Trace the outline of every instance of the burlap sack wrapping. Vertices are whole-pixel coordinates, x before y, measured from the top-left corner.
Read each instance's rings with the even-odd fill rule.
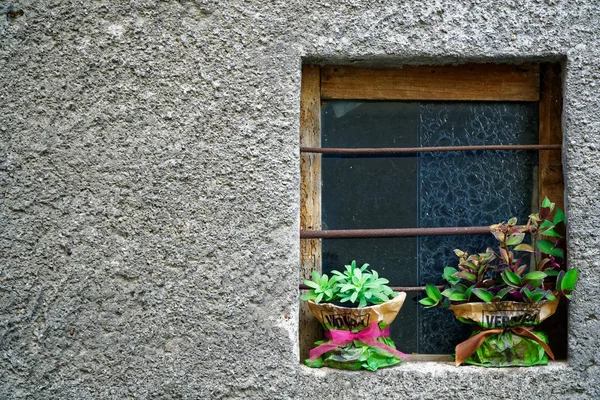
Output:
[[[463,363],[490,367],[519,366],[546,365],[549,357],[553,358],[553,354],[547,344],[549,339],[543,332],[537,331],[533,328],[555,313],[559,300],[535,303],[507,302],[487,303],[469,303],[451,306],[450,308],[461,322],[469,323],[478,325],[469,339],[456,347],[456,365]]]
[[[403,354],[395,350],[394,342],[387,336],[387,328],[396,317],[403,304],[407,294],[401,291],[398,296],[382,304],[360,308],[347,308],[328,303],[315,304],[312,300],[308,302],[310,310],[322,325],[325,330],[327,339],[315,342],[315,348],[311,352],[311,358],[304,361],[308,366],[315,367],[327,366],[335,368],[356,370],[362,368],[372,370],[397,364],[401,361]],[[335,338],[331,338],[331,332],[347,331],[358,335],[367,331],[376,333],[369,339],[356,339],[339,346],[334,344]],[[312,357],[314,351],[325,346],[329,350],[317,357]]]

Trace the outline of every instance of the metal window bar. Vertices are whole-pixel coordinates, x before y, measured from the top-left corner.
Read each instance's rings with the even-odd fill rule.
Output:
[[[391,289],[395,291],[413,292],[417,292],[424,291],[426,286],[390,286]],[[302,283],[298,286],[300,290],[308,290],[312,289],[312,288]],[[444,284],[435,286],[440,290],[445,288]]]
[[[481,235],[490,233],[489,226],[473,226],[469,227],[450,227],[428,228],[410,228],[388,229],[363,229],[341,230],[300,230],[300,239],[317,239],[348,238],[379,238],[402,237],[435,236],[470,235]]]
[[[300,147],[300,153],[307,153],[334,154],[362,155],[400,154],[409,154],[425,152],[449,152],[472,151],[486,151],[499,150],[503,151],[524,150],[561,150],[562,144],[549,144],[547,145],[490,145],[468,146],[452,146],[430,147],[408,148],[328,148],[306,147]]]
[[[490,230],[489,226],[473,226],[471,227],[453,227],[431,228],[412,228],[390,229],[367,229],[345,230],[300,230],[300,239],[335,238],[371,238],[394,237],[434,236],[463,235],[478,235],[489,234]],[[416,292],[420,292],[425,290],[425,286],[411,286],[409,287],[395,286],[391,288],[395,291]],[[299,290],[311,289],[307,286],[300,283]],[[443,285],[437,288],[443,288]]]

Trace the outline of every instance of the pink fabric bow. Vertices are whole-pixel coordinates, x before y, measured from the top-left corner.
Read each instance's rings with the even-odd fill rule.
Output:
[[[403,360],[411,357],[377,340],[378,337],[389,337],[389,326],[384,329],[380,329],[377,322],[373,322],[368,327],[357,333],[344,330],[333,330],[325,331],[325,336],[329,341],[318,346],[310,351],[309,355],[311,360],[315,360],[325,353],[350,343],[356,339],[368,345],[385,351]]]

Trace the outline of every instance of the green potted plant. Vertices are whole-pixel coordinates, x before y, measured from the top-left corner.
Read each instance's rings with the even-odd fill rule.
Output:
[[[334,270],[330,276],[313,271],[311,280],[304,281],[310,290],[300,298],[307,300],[312,313],[319,321],[325,330],[325,339],[315,342],[316,347],[311,350],[309,359],[305,360],[305,364],[311,367],[320,367],[325,366],[342,369],[356,370],[361,369],[374,370],[400,363],[406,355],[398,351],[389,336],[389,326],[399,311],[406,296],[405,292],[396,293],[387,285],[390,281],[380,277],[376,271],[368,269],[369,264],[364,264],[358,268],[354,260],[350,265],[346,265],[344,272]]]
[[[448,287],[442,292],[434,285],[426,285],[426,297],[419,301],[427,308],[440,306],[450,308],[459,321],[476,325],[470,338],[456,347],[456,364],[469,364],[489,367],[546,365],[549,357],[554,359],[546,334],[535,327],[554,313],[561,297],[571,298],[578,276],[578,270],[574,268],[565,273],[566,242],[564,238],[566,233],[566,225],[564,213],[545,197],[538,213],[530,215],[526,225],[518,226],[516,218],[490,226],[490,230],[499,243],[498,250],[489,248],[483,253],[469,255],[465,252],[457,249],[455,253],[459,259],[457,267],[445,267],[442,277],[448,282]],[[531,238],[531,243],[524,243],[527,233]]]

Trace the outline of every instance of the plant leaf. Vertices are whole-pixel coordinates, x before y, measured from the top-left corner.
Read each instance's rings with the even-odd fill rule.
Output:
[[[505,287],[497,293],[494,297],[494,301],[499,301],[503,299],[505,295],[514,290],[514,289],[510,287]]]
[[[557,257],[564,258],[564,254],[562,249],[554,247],[554,243],[550,241],[546,240],[540,240],[536,243],[541,252],[547,254]]]
[[[468,280],[468,281],[475,282],[476,280],[476,276],[473,274],[469,272],[465,271],[460,271],[456,273],[452,276],[456,277]]]
[[[561,222],[565,222],[565,216],[563,211],[559,208],[557,208],[554,219],[554,225],[558,225]]]
[[[429,284],[427,285],[426,285],[425,289],[427,296],[437,302],[439,302],[440,301],[442,297],[440,292],[438,288],[434,285]]]
[[[556,247],[557,248],[553,248],[551,253],[548,253],[551,255],[558,258],[564,258],[564,252],[562,248]]]
[[[449,298],[450,301],[466,301],[467,299],[465,295],[461,293],[453,293]]]
[[[501,242],[504,242],[505,238],[506,237],[504,233],[499,231],[494,231],[492,232],[496,239]]]
[[[542,202],[541,207],[545,208],[549,208],[552,210],[554,207],[555,203],[553,203],[547,198],[549,197],[545,197]]]
[[[522,274],[528,267],[527,265],[523,265],[518,268],[517,269],[515,272],[517,275],[521,276]]]
[[[323,274],[319,280],[319,284],[321,287],[325,287],[327,284],[329,279],[328,278],[327,274]]]
[[[304,280],[304,284],[314,289],[319,289],[320,287],[321,286],[317,283],[310,280]]]
[[[527,244],[522,243],[513,248],[514,251],[521,251],[530,252],[534,252],[534,250],[532,246],[528,244]]]
[[[525,295],[528,300],[533,303],[536,303],[542,300],[546,297],[547,293],[547,292],[541,289],[539,289],[532,291],[526,288],[525,287],[522,291]]]
[[[547,275],[547,274],[541,271],[534,271],[525,275],[522,279],[526,282],[526,281],[537,280],[543,280]]]
[[[382,301],[383,302],[387,301],[390,298],[384,294],[380,292],[374,292],[373,295],[376,298]]]
[[[352,284],[348,283],[349,284],[345,284],[340,287],[340,291],[344,293],[350,290],[354,290],[355,288],[356,287]]]
[[[546,269],[544,271],[548,277],[555,277],[559,275],[560,270],[552,269]]]
[[[459,266],[462,270],[466,270],[465,268],[461,268],[464,266],[468,268],[467,269],[474,271],[477,271],[478,269],[478,268],[474,263],[469,261],[466,261],[461,263],[460,262]]]
[[[535,291],[531,293],[530,300],[534,303],[539,302],[545,298],[546,294],[544,291]]]
[[[467,286],[461,283],[458,284],[452,287],[452,289],[456,290],[456,291],[461,293],[465,293],[467,289]]]
[[[472,292],[473,291],[475,287],[474,286],[470,286],[464,293],[467,300],[468,301],[470,300]]]
[[[423,305],[427,308],[435,307],[439,302],[437,302],[434,300],[428,297],[419,300],[419,303]]]
[[[525,236],[525,233],[521,233],[519,234],[509,235],[507,239],[506,244],[510,246],[520,244],[523,240]]]
[[[510,264],[510,260],[509,253],[505,248],[500,248],[500,254],[503,260],[508,264]]]
[[[564,276],[562,280],[561,290],[565,291],[572,291],[575,289],[575,285],[578,279],[578,269],[570,269]]]
[[[531,299],[532,293],[529,289],[525,287],[521,291],[529,302],[534,302]]]
[[[458,272],[456,268],[450,267],[445,267],[444,270],[442,277],[451,284],[455,284],[459,282],[460,278],[452,276],[457,272]]]
[[[456,293],[462,293],[453,288],[449,288],[445,290],[441,293],[442,296],[450,298],[449,297]]]
[[[509,285],[509,286],[518,287],[522,284],[521,278],[518,275],[511,271],[507,269],[501,275],[501,276],[505,283]]]
[[[471,292],[485,302],[491,302],[494,297],[494,295],[485,289],[481,288],[474,288]]]
[[[313,270],[311,276],[313,281],[318,282],[320,278],[320,274],[317,270]]]
[[[308,293],[301,296],[302,301],[303,300],[311,300],[315,298],[314,293]]]
[[[554,228],[550,228],[544,231],[540,231],[540,234],[544,236],[548,236],[562,238],[562,235],[555,231]]]
[[[558,274],[556,280],[556,288],[560,293],[562,290],[562,281],[564,277],[565,273],[565,272],[561,270]]]
[[[362,271],[360,269],[356,269],[354,272],[354,275],[353,280],[354,282],[354,278],[357,278],[359,281],[362,277]]]

